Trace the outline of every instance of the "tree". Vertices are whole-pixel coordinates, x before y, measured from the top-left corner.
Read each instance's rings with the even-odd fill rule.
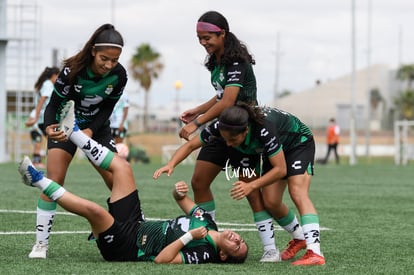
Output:
[[[144,130],[148,132],[148,123],[149,93],[153,79],[157,79],[161,73],[165,65],[160,61],[161,54],[157,52],[147,43],[143,43],[136,49],[136,53],[132,57],[130,63],[130,70],[131,70],[133,79],[138,80],[140,85],[144,90],[144,105],[143,120]]]
[[[414,64],[410,64],[406,65],[403,65],[398,69],[397,74],[397,79],[401,80],[402,81],[408,81],[408,89],[410,89],[412,88],[412,84],[414,80]]]
[[[410,89],[408,89],[403,92],[397,97],[396,97],[394,102],[398,109],[403,119],[411,120],[414,119],[414,90]]]

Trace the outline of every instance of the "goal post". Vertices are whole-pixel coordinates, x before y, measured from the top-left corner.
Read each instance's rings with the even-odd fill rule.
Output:
[[[407,165],[408,161],[414,159],[414,121],[401,120],[399,121],[395,121],[394,128],[394,133],[395,153],[394,160],[396,165]]]

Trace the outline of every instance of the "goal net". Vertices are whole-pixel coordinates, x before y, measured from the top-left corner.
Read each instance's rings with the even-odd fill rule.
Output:
[[[402,120],[400,121],[396,121],[394,125],[394,131],[395,153],[395,164],[400,165],[400,164],[405,165],[407,164],[409,160],[414,160],[414,121]]]

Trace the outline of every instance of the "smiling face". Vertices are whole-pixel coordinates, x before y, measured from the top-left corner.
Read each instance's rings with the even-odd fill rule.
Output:
[[[120,48],[110,47],[105,47],[103,48],[98,50],[97,51],[95,47],[92,51],[92,55],[94,59],[91,65],[91,69],[94,74],[97,75],[101,76],[105,74],[114,68],[118,63],[118,61],[122,51]]]
[[[239,258],[243,258],[247,256],[248,251],[248,247],[244,240],[241,237],[241,236],[233,231],[229,230],[225,230],[220,234],[221,242],[220,240],[221,246],[220,244],[221,253],[234,257]]]
[[[218,34],[213,32],[201,31],[197,31],[197,35],[199,42],[206,50],[209,55],[215,54],[218,59],[224,52],[224,43],[225,31],[223,30]]]

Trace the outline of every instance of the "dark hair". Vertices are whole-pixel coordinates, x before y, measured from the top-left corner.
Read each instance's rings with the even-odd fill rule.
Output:
[[[255,64],[255,61],[253,57],[249,52],[246,45],[237,38],[236,35],[231,32],[229,26],[227,19],[223,15],[216,11],[209,11],[200,16],[197,22],[204,22],[213,24],[225,31],[224,50],[223,55],[220,60],[220,64],[227,65],[234,63],[235,61],[243,63],[248,63]],[[215,55],[207,55],[205,65],[209,72],[213,70],[216,64],[216,59]],[[216,35],[220,35],[220,32],[215,32]]]
[[[90,38],[86,43],[82,49],[75,55],[64,60],[63,64],[71,69],[68,78],[71,85],[75,82],[76,76],[80,71],[91,64],[93,60],[92,51],[94,48],[97,50],[101,48],[112,47],[107,45],[103,46],[96,47],[95,44],[99,43],[112,44],[118,45],[121,49],[124,44],[123,38],[120,33],[116,30],[112,24],[105,24],[96,29]]]
[[[41,89],[43,82],[55,75],[59,74],[60,69],[56,67],[46,67],[40,75],[35,83],[34,87],[36,91],[39,91]]]
[[[246,261],[248,254],[249,248],[246,242],[247,251],[246,249],[246,254],[239,256],[235,256],[227,255],[226,259],[225,260],[221,260],[222,263],[233,264],[242,264]]]
[[[259,107],[255,106],[243,102],[239,102],[235,105],[227,108],[223,110],[219,117],[219,122],[218,126],[219,130],[224,131],[228,131],[233,136],[237,135],[245,131],[249,124],[249,123],[253,122],[254,124],[263,125],[265,116]]]

